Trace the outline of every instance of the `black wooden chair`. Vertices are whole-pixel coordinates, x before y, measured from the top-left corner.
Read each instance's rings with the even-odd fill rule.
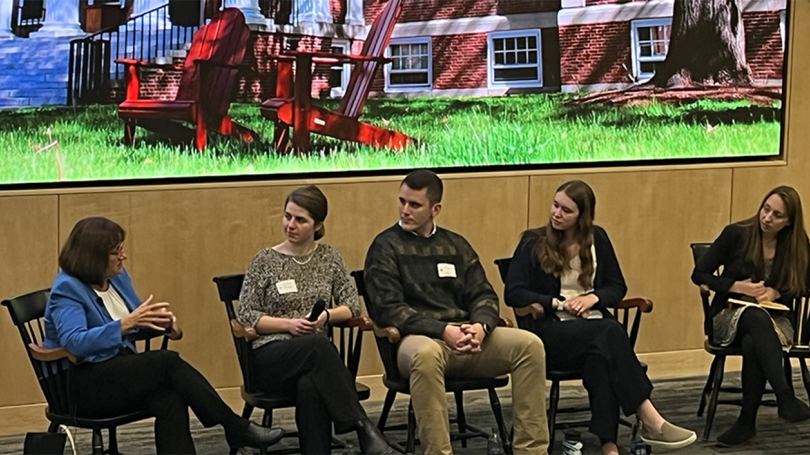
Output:
[[[405,453],[413,455],[417,441],[415,436],[416,422],[411,401],[409,401],[407,424],[398,425],[387,425],[387,419],[398,393],[410,395],[409,380],[401,375],[398,369],[396,360],[397,348],[401,335],[395,327],[380,327],[374,324],[373,328],[378,348],[384,368],[383,382],[388,390],[377,427],[383,432],[405,430],[407,434]],[[511,441],[503,417],[501,405],[495,388],[506,387],[509,381],[508,376],[478,378],[446,378],[445,383],[446,393],[453,393],[456,404],[456,418],[449,421],[458,425],[458,433],[451,433],[451,441],[461,441],[461,446],[467,448],[467,439],[476,437],[489,438],[489,433],[467,423],[463,403],[463,395],[464,391],[488,390],[490,403],[498,428],[501,439],[504,443],[504,451],[508,454],[512,454]],[[362,270],[352,271],[359,294],[368,306],[369,300]],[[499,325],[511,326],[511,322],[502,320]]]
[[[714,357],[702,394],[697,414],[700,418],[706,411],[706,419],[703,435],[703,439],[708,441],[716,412],[717,405],[722,404],[741,406],[742,402],[741,396],[742,388],[738,386],[723,386],[724,370],[726,359],[731,356],[742,356],[741,348],[737,346],[719,346],[712,343],[713,335],[713,326],[710,317],[710,302],[711,292],[708,286],[702,284],[699,288],[704,316],[704,333],[706,337],[703,349]],[[804,385],[810,397],[810,373],[805,362],[810,355],[810,350],[793,347],[784,354],[784,372],[789,385],[793,386],[791,362],[791,358],[799,359]],[[710,247],[712,243],[691,243],[691,248],[695,265],[697,264]],[[765,392],[769,396],[760,403],[767,406],[777,406],[772,390],[769,386]],[[806,308],[809,295],[805,295],[797,298],[793,303],[795,310],[802,306]],[[720,393],[737,395],[737,397],[720,399]],[[793,311],[794,316],[800,315],[801,311]],[[798,319],[793,326],[798,327]]]
[[[247,329],[239,323],[236,317],[235,304],[240,297],[244,274],[232,274],[234,275],[218,276],[213,279],[217,286],[220,300],[224,303],[243,379],[241,390],[241,396],[245,403],[242,416],[248,420],[255,408],[264,409],[262,426],[272,427],[273,410],[295,406],[297,397],[289,392],[274,394],[262,392],[255,382],[254,377],[251,342],[257,337],[254,331]],[[357,376],[361,352],[363,331],[370,330],[370,324],[364,317],[356,317],[332,326],[333,330],[329,332],[330,338],[334,342],[334,328],[339,332],[338,349],[341,357],[353,377]],[[362,402],[370,397],[370,389],[362,383],[356,383],[357,395]],[[285,454],[290,453],[301,453],[299,448],[283,448],[270,451],[262,450],[261,453]],[[338,449],[344,447],[340,441],[334,439],[333,448]],[[298,432],[285,432],[284,437],[298,437]],[[231,455],[236,454],[237,448],[231,447]]]
[[[78,359],[63,348],[47,349],[42,346],[45,336],[43,319],[50,289],[43,289],[1,301],[8,310],[12,321],[18,330],[47,403],[45,414],[50,423],[48,431],[52,433],[57,432],[60,425],[90,429],[92,433],[92,446],[93,454],[105,454],[102,431],[108,429],[109,445],[107,454],[118,454],[116,427],[153,417],[146,411],[136,412],[105,419],[90,419],[75,415],[76,403],[69,387],[74,375],[73,368]],[[161,349],[166,349],[169,340],[168,336],[156,335],[152,334],[135,337],[137,341],[143,341],[142,350],[151,350],[151,338],[163,338]]]
[[[550,442],[549,448],[553,447],[555,439],[555,431],[573,427],[580,427],[589,425],[589,420],[557,422],[557,415],[562,414],[571,414],[584,412],[590,409],[588,405],[573,406],[559,409],[560,389],[560,382],[571,380],[582,380],[583,375],[581,370],[554,370],[547,368],[547,380],[551,381],[551,388],[549,394],[549,403],[548,418]],[[616,307],[609,309],[627,332],[632,347],[634,347],[638,336],[642,314],[651,312],[653,308],[652,301],[642,298],[634,298],[621,301]],[[502,282],[506,283],[511,258],[502,258],[494,261],[498,268]],[[514,309],[519,328],[529,330],[531,329],[522,325],[523,317],[530,315],[530,309],[523,314],[519,314],[519,309]],[[622,417],[619,424],[632,428],[634,433],[638,430],[638,425],[630,422]],[[641,364],[646,372],[647,365],[642,362]]]

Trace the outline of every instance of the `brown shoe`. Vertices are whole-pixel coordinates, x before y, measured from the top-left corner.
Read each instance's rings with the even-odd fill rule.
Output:
[[[679,449],[690,445],[696,441],[697,437],[694,431],[686,429],[673,425],[668,422],[664,422],[660,433],[655,433],[642,426],[641,435],[641,439],[646,443],[653,447],[663,449]]]

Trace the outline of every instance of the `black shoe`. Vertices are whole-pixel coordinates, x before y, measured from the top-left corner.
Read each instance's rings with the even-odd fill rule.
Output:
[[[743,425],[736,421],[733,426],[717,438],[718,445],[729,447],[740,445],[750,440],[756,436],[756,428]]]
[[[280,428],[269,428],[258,425],[250,421],[247,426],[239,430],[235,430],[230,432],[226,431],[226,439],[229,447],[242,447],[263,448],[268,447],[280,441],[284,434],[284,430]]]
[[[357,423],[357,431],[361,453],[365,455],[392,455],[400,453],[390,446],[388,442],[378,428],[371,423],[367,418]]]
[[[789,397],[778,401],[778,415],[790,422],[799,422],[810,419],[810,407],[802,401],[792,395]]]

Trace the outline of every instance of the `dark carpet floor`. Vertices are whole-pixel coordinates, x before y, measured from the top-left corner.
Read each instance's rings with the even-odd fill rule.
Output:
[[[695,416],[705,378],[699,378],[657,381],[652,401],[666,418],[676,424],[691,428],[698,432],[699,438],[697,443],[676,453],[701,455],[716,454],[772,454],[776,455],[810,454],[810,422],[791,424],[778,418],[774,407],[761,407],[758,418],[758,436],[749,443],[733,448],[719,448],[713,440],[733,423],[740,408],[733,406],[719,406],[710,440],[704,443],[701,438],[705,419]],[[141,422],[118,428],[119,449],[125,454],[143,454],[154,453],[153,427],[150,422]],[[222,430],[218,427],[204,430],[196,420],[191,423],[198,454],[227,454],[228,450]],[[495,424],[486,393],[468,393],[464,401],[468,422],[485,429],[491,429]],[[587,403],[585,392],[580,386],[562,384],[561,407]],[[0,455],[22,453],[23,435],[0,437]],[[471,439],[467,448],[461,448],[459,442],[453,443],[457,455],[482,455],[486,453],[486,439]],[[389,423],[401,423],[405,421],[408,401],[401,395],[393,408]],[[76,439],[78,453],[91,453],[90,432],[76,428],[73,432]],[[598,439],[583,429],[584,455],[601,454]],[[290,430],[294,429],[292,409],[275,411],[275,424]],[[511,395],[508,390],[499,393],[507,423],[511,421]],[[347,448],[335,450],[333,454],[358,454],[354,434],[341,439],[349,443]],[[621,426],[619,440],[623,453],[629,453],[630,430]],[[372,419],[376,421],[382,406],[381,402],[368,402],[363,404]],[[557,441],[550,453],[561,454],[562,432],[557,432]],[[797,374],[795,382],[798,397],[808,400]],[[277,447],[296,447],[297,441],[293,438],[285,438]],[[738,374],[728,374],[724,386],[738,382]],[[404,432],[393,432],[389,434],[393,440],[404,440]],[[258,412],[253,419],[260,419]],[[584,416],[568,415],[574,418]]]

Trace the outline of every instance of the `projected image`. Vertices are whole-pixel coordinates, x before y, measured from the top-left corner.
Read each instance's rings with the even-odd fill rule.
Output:
[[[787,41],[786,0],[736,0],[720,4],[712,0],[635,1],[613,0],[432,0],[260,0],[257,7],[225,8],[217,1],[115,1],[78,8],[74,2],[56,2],[49,14],[29,1],[11,9],[11,39],[0,41],[0,184],[177,177],[390,170],[415,167],[548,166],[564,163],[592,163],[777,156],[780,152],[784,51]]]

